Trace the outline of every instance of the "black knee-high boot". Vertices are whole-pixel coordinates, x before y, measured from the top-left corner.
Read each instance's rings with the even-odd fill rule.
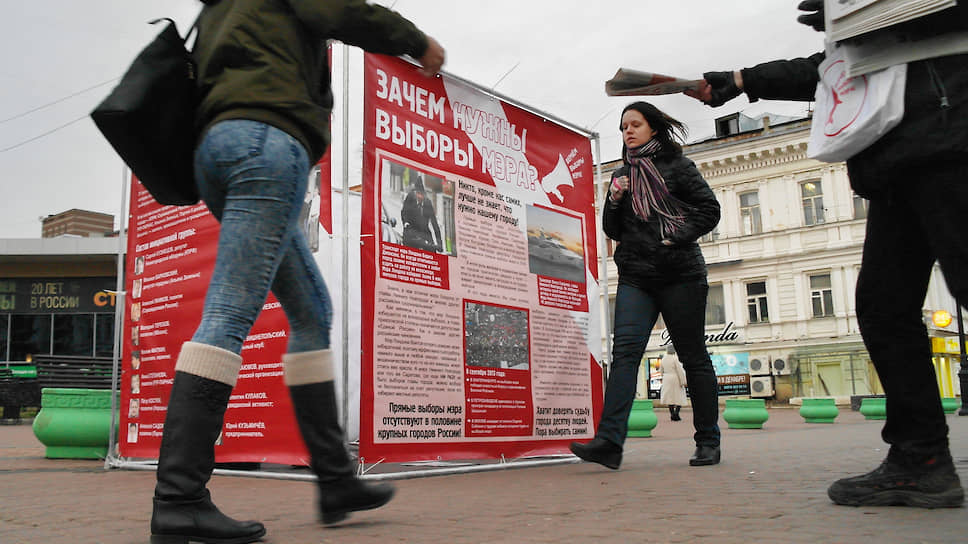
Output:
[[[355,475],[355,464],[346,449],[343,432],[339,424],[334,382],[330,381],[288,386],[299,428],[311,457],[311,468],[318,479],[320,513],[323,524],[337,523],[347,518],[350,512],[377,508],[387,503],[396,491],[393,486],[383,483],[375,484],[365,482]]]
[[[311,457],[310,466],[319,480],[319,512],[324,524],[336,523],[346,519],[350,512],[378,508],[390,501],[395,490],[389,483],[371,484],[356,477],[355,463],[346,450],[342,429],[339,424],[339,411],[336,405],[336,392],[333,381],[288,386],[299,429]]]
[[[214,444],[222,428],[223,418],[232,389],[229,384],[180,371],[176,371],[169,402],[160,451],[150,528],[152,544],[186,544],[190,542],[200,542],[212,544],[242,544],[259,541],[266,532],[264,525],[255,521],[237,521],[221,513],[213,503],[206,485],[214,467]],[[200,351],[205,356],[222,356],[210,346],[194,347],[185,345],[179,358],[180,367],[184,357],[191,357]]]

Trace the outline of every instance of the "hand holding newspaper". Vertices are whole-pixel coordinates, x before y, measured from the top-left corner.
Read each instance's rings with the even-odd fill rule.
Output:
[[[704,80],[690,80],[659,74],[639,71],[626,68],[620,68],[613,77],[605,83],[605,91],[608,96],[628,96],[673,94],[682,92],[686,90],[698,90]]]

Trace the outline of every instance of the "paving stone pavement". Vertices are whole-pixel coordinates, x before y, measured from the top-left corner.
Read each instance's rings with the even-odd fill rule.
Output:
[[[592,464],[571,462],[546,466],[398,480],[396,499],[382,509],[354,514],[347,523],[331,528],[319,527],[314,516],[314,488],[312,482],[216,475],[209,486],[220,509],[237,518],[262,520],[268,528],[266,542],[279,544],[330,543],[692,543],[800,542],[847,543],[968,542],[968,513],[965,508],[930,510],[897,507],[859,508],[835,506],[826,496],[826,487],[835,479],[873,469],[887,453],[880,439],[881,422],[867,419],[843,406],[835,424],[805,424],[795,409],[773,408],[762,430],[723,429],[723,463],[712,467],[689,467],[687,461],[693,450],[690,412],[683,411],[684,422],[670,423],[667,412],[657,411],[660,421],[651,438],[628,439],[623,467],[614,472]],[[48,460],[28,425],[4,425],[0,427],[0,544],[147,543],[154,472],[104,468],[101,460]],[[968,478],[968,417],[948,415],[953,453],[961,478]]]

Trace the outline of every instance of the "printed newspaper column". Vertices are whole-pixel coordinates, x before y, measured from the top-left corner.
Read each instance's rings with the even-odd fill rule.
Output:
[[[566,452],[568,440],[593,436],[593,411],[601,407],[601,370],[594,356],[602,347],[597,328],[590,336],[590,302],[598,299],[592,161],[588,137],[492,97],[480,89],[448,77],[425,78],[406,61],[370,54],[365,61],[363,224],[363,335],[360,451],[362,458],[396,460],[517,457],[522,455]]]
[[[207,288],[213,271],[220,227],[203,203],[182,207],[160,206],[136,180],[132,177],[126,272],[127,311],[124,326],[121,390],[121,430],[119,438],[120,454],[127,457],[157,458],[178,354],[182,344],[191,338],[201,318]],[[293,417],[290,398],[284,385],[281,358],[287,344],[288,324],[278,302],[270,295],[242,348],[243,361],[236,386],[231,395],[216,449],[216,460],[220,462],[270,462],[305,465],[308,458]],[[320,193],[329,194],[329,165],[326,161],[313,170],[301,220],[308,240],[317,239],[320,219]]]

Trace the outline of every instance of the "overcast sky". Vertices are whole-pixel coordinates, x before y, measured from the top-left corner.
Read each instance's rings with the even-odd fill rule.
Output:
[[[445,71],[486,87],[567,122],[600,133],[603,161],[618,159],[621,145],[617,129],[620,111],[632,98],[605,96],[604,83],[620,66],[695,79],[705,71],[734,69],[769,60],[810,54],[822,48],[822,35],[796,22],[798,0],[603,0],[588,2],[565,0],[382,0],[440,41],[447,51]],[[0,179],[0,238],[39,238],[42,217],[75,208],[114,214],[119,225],[123,165],[87,116],[93,107],[107,94],[137,52],[160,30],[145,22],[165,15],[176,20],[183,31],[191,24],[201,4],[195,0],[125,0],[121,2],[49,0],[24,3],[2,0],[7,14],[0,22]],[[740,111],[753,117],[764,113],[804,115],[805,103],[761,101],[750,105],[743,96],[720,108],[711,109],[681,94],[651,99],[657,106],[689,125],[691,142],[712,136],[714,118]]]

